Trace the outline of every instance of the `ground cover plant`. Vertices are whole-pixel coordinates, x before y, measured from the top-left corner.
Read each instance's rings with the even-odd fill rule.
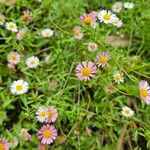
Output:
[[[11,149],[20,150],[46,150],[50,149],[61,150],[124,150],[150,150],[150,85],[150,54],[149,50],[150,46],[149,26],[150,20],[149,1],[143,0],[125,1],[103,0],[32,0],[0,0],[0,150],[7,150]]]

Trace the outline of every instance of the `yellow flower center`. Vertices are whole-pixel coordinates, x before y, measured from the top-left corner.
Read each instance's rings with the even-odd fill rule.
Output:
[[[16,55],[12,55],[11,58],[12,60],[16,60]]]
[[[91,74],[91,70],[87,67],[85,68],[83,68],[82,71],[83,76],[89,76]]]
[[[43,137],[48,139],[49,138],[51,137],[51,131],[49,130],[45,130],[43,133]]]
[[[48,112],[48,117],[51,118],[53,117],[54,113],[52,112]]]
[[[148,91],[147,90],[143,88],[143,89],[140,90],[140,93],[141,97],[146,98],[148,95]]]
[[[23,89],[23,86],[21,85],[17,85],[16,88],[17,91],[19,91]]]
[[[92,22],[92,18],[90,17],[86,17],[84,20],[84,21],[86,24],[90,24]]]
[[[12,29],[15,27],[13,26],[15,25],[11,24],[8,26]]]
[[[35,63],[34,59],[33,61],[32,59],[31,64],[34,65]]]
[[[121,76],[119,75],[118,75],[114,78],[118,81],[121,80]]]
[[[127,108],[125,111],[125,114],[130,114],[130,112]]]
[[[79,29],[75,29],[74,31],[74,35],[79,35],[80,34],[80,30]]]
[[[0,143],[0,150],[5,150],[5,145],[2,143]]]
[[[107,59],[108,61],[107,57],[106,57],[103,56],[99,58],[99,62],[103,64],[107,63]]]
[[[110,15],[107,13],[102,17],[106,20],[110,20]]]
[[[47,113],[43,111],[42,113],[41,111],[41,115],[43,118],[46,114]]]

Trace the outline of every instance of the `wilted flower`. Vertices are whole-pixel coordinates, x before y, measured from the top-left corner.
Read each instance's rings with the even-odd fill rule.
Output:
[[[15,136],[10,142],[9,144],[12,149],[13,147],[13,149],[17,147],[18,143],[18,140]]]
[[[79,26],[75,26],[73,30],[73,34],[76,39],[81,40],[83,38],[83,34],[81,30],[81,27]]]
[[[122,2],[117,2],[113,4],[112,8],[113,12],[118,13],[122,10],[123,6]]]
[[[102,67],[103,68],[109,66],[108,61],[110,58],[110,56],[108,52],[103,52],[99,54],[98,54],[95,61],[97,62],[95,63],[99,66],[97,67]]]
[[[41,143],[44,144],[49,144],[54,143],[52,142],[56,139],[57,135],[57,131],[53,125],[47,124],[48,125],[43,125],[42,127],[38,132],[38,138],[41,139]]]
[[[76,76],[81,80],[86,80],[84,81],[90,80],[90,79],[95,77],[95,75],[97,72],[97,70],[95,69],[97,69],[94,63],[90,61],[83,61],[85,62],[81,62],[81,63],[77,65],[76,70]]]
[[[1,14],[0,15],[0,25],[3,25],[5,21],[5,16]]]
[[[61,144],[65,142],[66,139],[65,136],[61,135],[60,134],[57,138],[57,142]]]
[[[139,87],[140,95],[142,99],[143,100],[148,104],[150,104],[150,87],[147,81],[142,80],[139,84]]]
[[[7,63],[7,67],[10,69],[11,69],[15,71],[15,65],[10,63]]]
[[[96,22],[97,18],[96,17],[96,13],[92,12],[88,14],[83,14],[80,18],[81,23],[82,23],[90,25],[92,23]]]
[[[26,22],[28,23],[32,21],[32,13],[28,10],[24,10],[26,11],[23,11],[22,19]]]
[[[116,17],[114,20],[113,25],[119,28],[122,27],[123,23],[120,19]]]
[[[21,138],[25,141],[29,141],[31,139],[31,135],[28,133],[27,129],[22,128],[20,132],[20,134]]]
[[[13,22],[6,22],[6,26],[5,24],[7,30],[9,30],[13,32],[18,32],[17,25]]]
[[[106,85],[105,89],[106,93],[113,93],[115,91],[115,87],[111,84],[107,84],[109,85]]]
[[[20,95],[26,93],[28,90],[29,86],[27,82],[22,80],[19,80],[15,81],[11,84],[10,89],[11,93],[13,94]]]
[[[116,72],[115,72],[113,76],[116,83],[121,84],[119,83],[124,82],[124,77],[122,77],[122,76],[118,71]]]
[[[104,22],[106,24],[113,23],[116,16],[115,14],[111,13],[112,12],[105,10],[100,11],[97,15],[97,16],[100,21],[100,22]]]
[[[47,150],[47,145],[42,144],[40,143],[38,147],[38,150]]]
[[[37,67],[39,64],[39,58],[35,56],[32,56],[28,58],[27,57],[26,64],[29,68],[37,68]]]
[[[123,4],[124,8],[131,9],[134,7],[134,3],[126,2]]]
[[[98,46],[96,43],[92,42],[88,43],[88,51],[93,52],[97,50]]]
[[[130,108],[126,106],[123,107],[121,112],[123,116],[128,117],[132,117],[134,115],[134,111]]]
[[[17,40],[22,40],[24,38],[25,34],[25,29],[20,29],[17,34]]]
[[[19,53],[14,51],[12,51],[8,54],[7,59],[7,61],[11,64],[15,65],[19,63],[20,61],[20,57],[21,57]]]

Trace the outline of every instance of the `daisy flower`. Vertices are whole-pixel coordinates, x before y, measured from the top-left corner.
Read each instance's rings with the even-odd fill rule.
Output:
[[[0,139],[0,150],[9,150],[9,143],[3,138],[4,139]]]
[[[26,93],[28,90],[29,86],[27,82],[22,80],[19,80],[15,81],[11,84],[10,89],[11,93],[13,94],[20,95]]]
[[[113,93],[115,91],[115,87],[111,84],[107,84],[109,85],[106,85],[105,89],[106,93]]]
[[[58,116],[58,113],[56,108],[52,106],[51,106],[49,107],[48,108],[48,112],[47,110],[48,116],[46,122],[50,123],[51,122],[55,122]]]
[[[142,99],[143,100],[148,104],[150,104],[150,87],[147,81],[142,80],[139,84],[139,87],[140,95]]]
[[[0,25],[3,25],[5,21],[5,16],[1,14],[0,15]]]
[[[113,25],[119,28],[122,27],[123,23],[120,19],[116,17],[114,20]]]
[[[128,117],[132,117],[134,115],[134,111],[130,108],[126,106],[123,107],[121,112],[123,116]]]
[[[35,68],[39,65],[39,61],[38,57],[34,56],[32,56],[28,58],[27,57],[26,64],[29,68]]]
[[[86,81],[91,79],[89,78],[94,78],[96,73],[97,73],[97,70],[95,69],[97,69],[94,63],[90,61],[83,61],[85,62],[81,62],[81,63],[77,65],[76,70],[76,76],[81,80],[85,80]]]
[[[27,129],[22,128],[20,132],[20,134],[21,138],[25,141],[27,141],[31,140],[31,136],[28,132]]]
[[[21,18],[26,22],[28,23],[32,21],[32,14],[29,10],[25,10],[24,12],[23,10],[23,14]]]
[[[131,9],[134,7],[134,3],[126,2],[123,4],[124,8]]]
[[[88,43],[88,51],[93,52],[97,50],[98,46],[96,43],[92,42]]]
[[[12,51],[8,54],[7,59],[7,61],[11,64],[15,65],[19,63],[20,61],[20,57],[21,57],[19,53],[14,51]]]
[[[91,23],[96,22],[97,18],[96,17],[96,13],[92,12],[91,13],[85,14],[83,14],[80,18],[80,22],[86,24],[90,25]]]
[[[40,143],[38,146],[38,150],[47,150],[47,149],[46,145]]]
[[[23,39],[25,35],[25,29],[20,29],[17,34],[17,38],[16,36],[17,40],[19,40],[19,41]]]
[[[122,2],[117,2],[113,4],[112,8],[113,12],[118,13],[122,10],[123,6]]]
[[[36,113],[38,121],[41,122],[45,122],[48,116],[48,111],[47,107],[43,106],[39,107],[39,108]]]
[[[122,76],[119,72],[115,72],[113,76],[116,83],[121,84],[119,83],[124,82],[124,77],[122,77]]]
[[[109,66],[108,61],[110,58],[110,56],[108,52],[103,52],[99,54],[98,54],[95,61],[97,62],[95,63],[99,66],[97,67],[102,67],[103,68]]]
[[[48,28],[44,29],[43,29],[41,33],[41,34],[44,38],[48,38],[52,36],[54,33],[54,31]]]
[[[41,143],[44,144],[49,144],[54,143],[52,142],[56,139],[57,135],[57,131],[53,125],[47,124],[48,125],[43,125],[42,127],[38,132],[38,138],[41,139]]]
[[[83,34],[81,30],[81,27],[79,26],[75,26],[73,30],[73,34],[76,39],[81,40],[83,38]]]
[[[6,22],[6,26],[5,24],[7,30],[9,30],[13,32],[18,32],[17,25],[13,22]]]
[[[100,21],[100,22],[104,22],[106,24],[113,23],[114,19],[116,16],[117,15],[110,13],[112,12],[105,10],[100,11],[97,15],[97,16]]]

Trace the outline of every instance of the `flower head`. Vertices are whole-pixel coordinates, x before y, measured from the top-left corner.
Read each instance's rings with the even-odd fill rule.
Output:
[[[73,29],[73,34],[76,39],[81,40],[83,38],[83,34],[81,30],[81,27],[79,26],[75,26]]]
[[[5,24],[7,30],[9,30],[13,32],[18,32],[17,25],[13,22],[6,22],[6,26]]]
[[[10,89],[11,93],[13,94],[20,95],[26,93],[28,90],[29,86],[27,82],[22,80],[19,80],[15,81],[11,84]]]
[[[20,134],[21,138],[25,141],[27,141],[31,140],[31,136],[28,132],[27,129],[22,128],[20,132]]]
[[[88,51],[93,52],[97,50],[98,46],[96,43],[92,42],[88,43]]]
[[[38,150],[47,150],[47,146],[43,144],[40,143],[38,146]]]
[[[15,137],[14,137],[9,144],[11,148],[16,148],[18,144],[18,139]]]
[[[118,13],[122,10],[123,6],[122,2],[117,2],[113,4],[112,8],[113,12]]]
[[[51,122],[55,122],[58,116],[58,113],[56,108],[52,106],[49,106],[47,112],[48,116],[46,122],[50,123]]]
[[[109,85],[106,85],[105,89],[106,93],[113,93],[115,91],[115,87],[111,84],[107,84]]]
[[[121,112],[123,116],[128,117],[132,117],[134,115],[134,111],[130,108],[126,106],[123,107]]]
[[[38,121],[41,122],[45,122],[48,117],[48,108],[44,106],[43,106],[39,107],[39,108],[36,113]]]
[[[103,52],[99,54],[96,59],[96,65],[97,63],[98,67],[102,67],[103,68],[109,66],[108,61],[110,58],[110,56],[108,52]]]
[[[27,57],[26,64],[29,68],[37,68],[38,64],[39,66],[39,61],[38,57],[34,56],[32,56],[28,58]]]
[[[48,28],[44,29],[43,29],[41,33],[41,34],[44,38],[48,38],[52,36],[54,33],[54,31]]]
[[[113,25],[119,28],[122,27],[123,23],[118,17],[115,17],[113,23]]]
[[[54,143],[52,142],[56,139],[57,135],[57,132],[54,126],[49,124],[45,125],[41,126],[43,127],[38,131],[38,138],[41,139],[41,143],[44,144],[49,144]]]
[[[110,13],[112,12],[105,10],[100,11],[97,15],[97,16],[100,21],[100,22],[104,22],[106,24],[113,23],[114,19],[116,16],[117,15]]]
[[[95,22],[96,22],[97,18],[96,19],[96,14],[93,12],[92,12],[88,14],[83,14],[80,18],[80,22],[86,24],[90,25],[91,24]]]
[[[19,40],[19,41],[23,39],[25,35],[26,32],[25,29],[20,29],[17,34],[17,40]]]
[[[9,150],[9,143],[3,138],[4,139],[0,139],[0,150]]]
[[[150,104],[150,87],[147,81],[142,80],[139,84],[139,87],[140,95],[142,99],[143,100],[148,104]]]
[[[32,13],[28,10],[24,10],[26,11],[23,11],[22,19],[26,22],[28,23],[32,21]]]
[[[134,7],[134,3],[126,2],[123,4],[124,8],[131,9]]]
[[[96,69],[97,69],[94,63],[90,61],[83,61],[85,62],[81,62],[81,63],[77,65],[76,70],[76,76],[81,80],[85,80],[86,81],[91,79],[89,78],[94,78],[96,73],[97,73]]]
[[[3,25],[5,21],[5,16],[1,14],[0,15],[0,25]]]
[[[124,77],[122,77],[122,76],[118,71],[116,72],[115,72],[113,76],[116,83],[121,84],[119,83],[124,82]]]
[[[8,54],[7,59],[7,61],[11,64],[15,65],[19,63],[20,61],[20,57],[21,57],[19,53],[14,51],[12,51]]]

